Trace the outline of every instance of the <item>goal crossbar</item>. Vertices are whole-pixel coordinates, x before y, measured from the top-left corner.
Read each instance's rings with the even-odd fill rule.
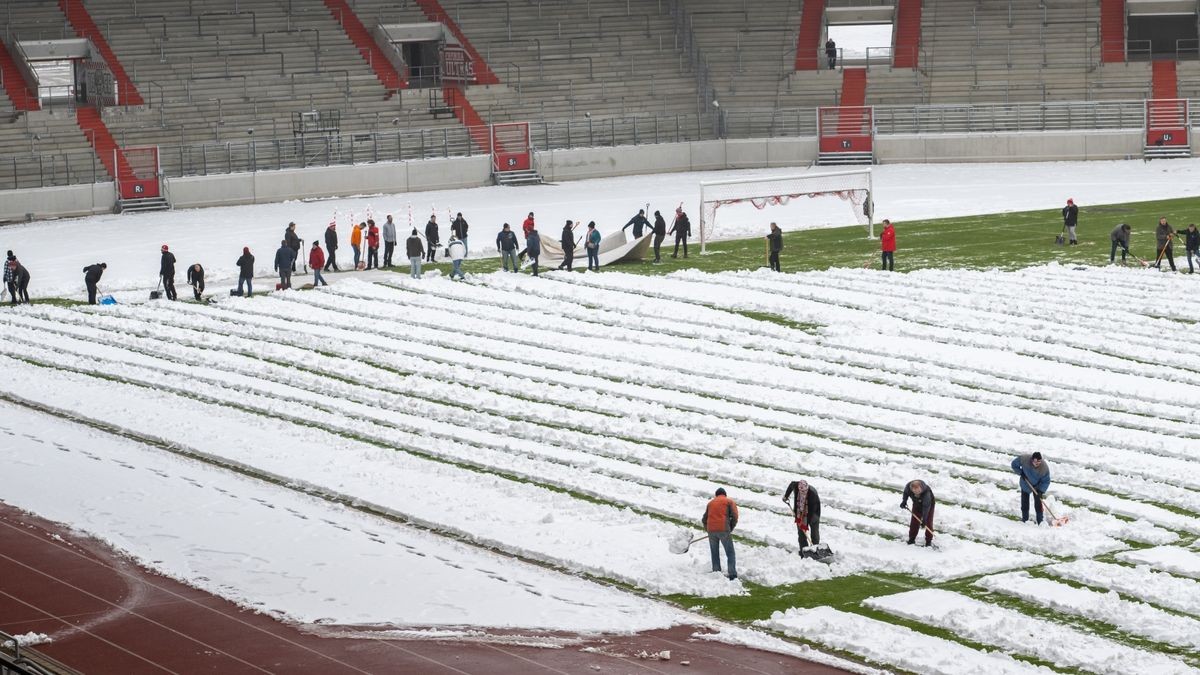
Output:
[[[779,197],[841,195],[852,192],[866,193],[863,200],[869,238],[874,238],[873,225],[874,208],[872,194],[873,190],[872,173],[869,168],[844,171],[787,175],[700,182],[701,199],[700,208],[700,230],[701,248],[703,253],[708,238],[706,230],[716,224],[709,221],[708,205],[713,204],[713,219],[717,207],[723,204],[761,200]],[[803,189],[803,184],[821,181],[852,178],[866,179],[857,185],[849,185],[833,187],[827,184],[817,189]],[[712,197],[712,191],[726,192],[720,188],[734,188],[741,186],[763,186],[760,190],[749,189],[717,198]],[[798,189],[792,190],[780,187],[785,183],[793,183]],[[768,188],[768,184],[775,188]]]

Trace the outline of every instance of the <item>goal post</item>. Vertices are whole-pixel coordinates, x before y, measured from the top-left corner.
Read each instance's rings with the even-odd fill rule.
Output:
[[[843,171],[704,182],[700,182],[700,228],[701,252],[705,251],[706,243],[713,238],[718,210],[724,206],[748,203],[759,211],[771,206],[783,206],[803,196],[810,199],[831,198],[845,205],[823,210],[832,218],[847,218],[846,224],[855,223],[865,227],[869,238],[874,238],[874,213],[872,173],[870,168]]]

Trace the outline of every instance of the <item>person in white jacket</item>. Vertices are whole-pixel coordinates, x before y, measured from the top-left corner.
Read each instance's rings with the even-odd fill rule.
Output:
[[[450,277],[452,280],[456,277],[460,279],[465,278],[461,270],[461,264],[466,255],[466,244],[462,241],[452,234],[448,246],[448,252],[453,266]]]

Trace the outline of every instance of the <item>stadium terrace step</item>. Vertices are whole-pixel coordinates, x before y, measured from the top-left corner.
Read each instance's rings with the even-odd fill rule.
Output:
[[[30,89],[16,63],[3,40],[0,40],[0,73],[2,73],[4,88],[16,111],[40,110],[40,105],[38,99]]]
[[[163,211],[170,210],[171,206],[165,197],[157,197],[134,199],[121,199],[116,202],[116,213],[130,213]]]
[[[438,0],[415,0],[429,20],[445,25],[468,53],[473,63],[476,77],[475,83],[483,85],[497,84],[501,82],[458,25],[442,7]]]
[[[795,70],[815,70],[819,69],[818,60],[820,41],[823,30],[823,20],[825,5],[825,0],[804,0],[797,40],[796,49]]]
[[[531,170],[495,172],[494,178],[497,185],[508,186],[543,184],[545,179],[534,169],[529,169]]]
[[[139,106],[144,104],[142,97],[131,79],[110,47],[105,37],[95,23],[81,0],[59,0],[60,7],[78,36],[89,39],[102,55],[117,84],[119,102],[123,105]]]
[[[491,152],[491,138],[487,123],[482,118],[470,103],[466,96],[463,88],[455,84],[448,84],[443,86],[443,98],[447,106],[453,109],[455,115],[464,126],[466,126],[473,141],[486,152]]]
[[[922,25],[921,21],[922,13],[922,0],[898,0],[897,5],[894,31],[895,35],[893,54],[893,66],[899,68],[918,68],[918,50],[921,43]]]
[[[1192,154],[1189,146],[1177,146],[1165,145],[1161,146],[1149,145],[1145,145],[1143,152],[1143,158],[1149,159],[1191,158]]]
[[[873,153],[869,151],[861,152],[821,152],[818,156],[817,164],[824,166],[837,166],[870,165],[874,163]]]
[[[1125,61],[1125,37],[1126,15],[1125,0],[1101,0],[1100,13],[1101,61],[1105,63],[1116,63]]]
[[[76,116],[76,122],[90,142],[98,157],[105,167],[110,176],[121,181],[135,181],[134,171],[130,165],[95,108],[83,106],[77,109]]]
[[[408,87],[408,82],[393,66],[371,35],[345,0],[322,0],[358,49],[364,60],[368,62],[387,91],[385,98],[390,98],[396,90]]]
[[[1178,86],[1176,60],[1155,60],[1152,65],[1152,94],[1154,99],[1162,100],[1178,98]]]

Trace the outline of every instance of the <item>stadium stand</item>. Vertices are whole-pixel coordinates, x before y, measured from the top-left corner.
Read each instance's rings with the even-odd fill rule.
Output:
[[[144,6],[156,13],[131,16],[123,0],[91,0],[88,7],[102,24],[115,51],[147,94],[147,108],[109,111],[104,118],[122,145],[174,146],[160,156],[167,175],[199,174],[233,167],[297,165],[306,155],[314,162],[339,160],[329,155],[372,156],[375,140],[355,142],[355,133],[401,129],[434,129],[459,126],[432,113],[425,92],[404,92],[394,97],[325,5],[318,0],[300,0],[284,3],[268,0],[207,1],[165,0]],[[279,140],[275,143],[248,144],[262,138]],[[345,138],[330,141],[333,130]]]
[[[9,0],[2,14],[4,43],[11,53],[18,41],[90,36],[119,84],[125,78],[145,103],[126,92],[79,128],[72,98],[45,99],[47,110],[30,111],[40,98],[20,82],[20,70],[0,52],[4,94],[0,99],[0,189],[98,181],[118,170],[120,158],[96,157],[89,142],[100,137],[100,155],[113,154],[96,125],[102,123],[118,147],[158,146],[163,174],[177,176],[480,153],[490,150],[486,124],[528,120],[534,145],[543,148],[815,133],[817,106],[877,106],[879,120],[921,119],[914,106],[978,106],[992,116],[1003,106],[1063,104],[1089,110],[1089,102],[1138,102],[1158,95],[1148,51],[1125,46],[1125,0],[1011,0],[1000,2],[905,0],[861,4],[894,7],[893,44],[871,48],[885,57],[843,60],[831,71],[822,54],[831,10],[855,5],[841,0],[532,0],[502,3],[484,0],[248,0]],[[436,20],[473,56],[474,83],[445,82],[428,64],[401,64],[402,48],[376,41],[377,26],[424,24]],[[1188,97],[1200,94],[1200,61],[1178,62],[1174,95]],[[1122,104],[1120,124],[1128,129],[1127,114],[1138,107]]]
[[[515,7],[497,12],[496,3],[485,0],[463,0],[455,4],[451,16],[503,85],[498,87],[471,86],[466,94],[485,122],[541,121],[530,130],[534,137],[567,134],[566,120],[572,120],[571,132],[587,146],[652,141],[654,136],[653,116],[686,115],[685,137],[696,138],[697,84],[681,48],[677,46],[669,3],[597,0],[571,5],[575,16],[563,12],[564,4],[529,5],[518,15]]]

